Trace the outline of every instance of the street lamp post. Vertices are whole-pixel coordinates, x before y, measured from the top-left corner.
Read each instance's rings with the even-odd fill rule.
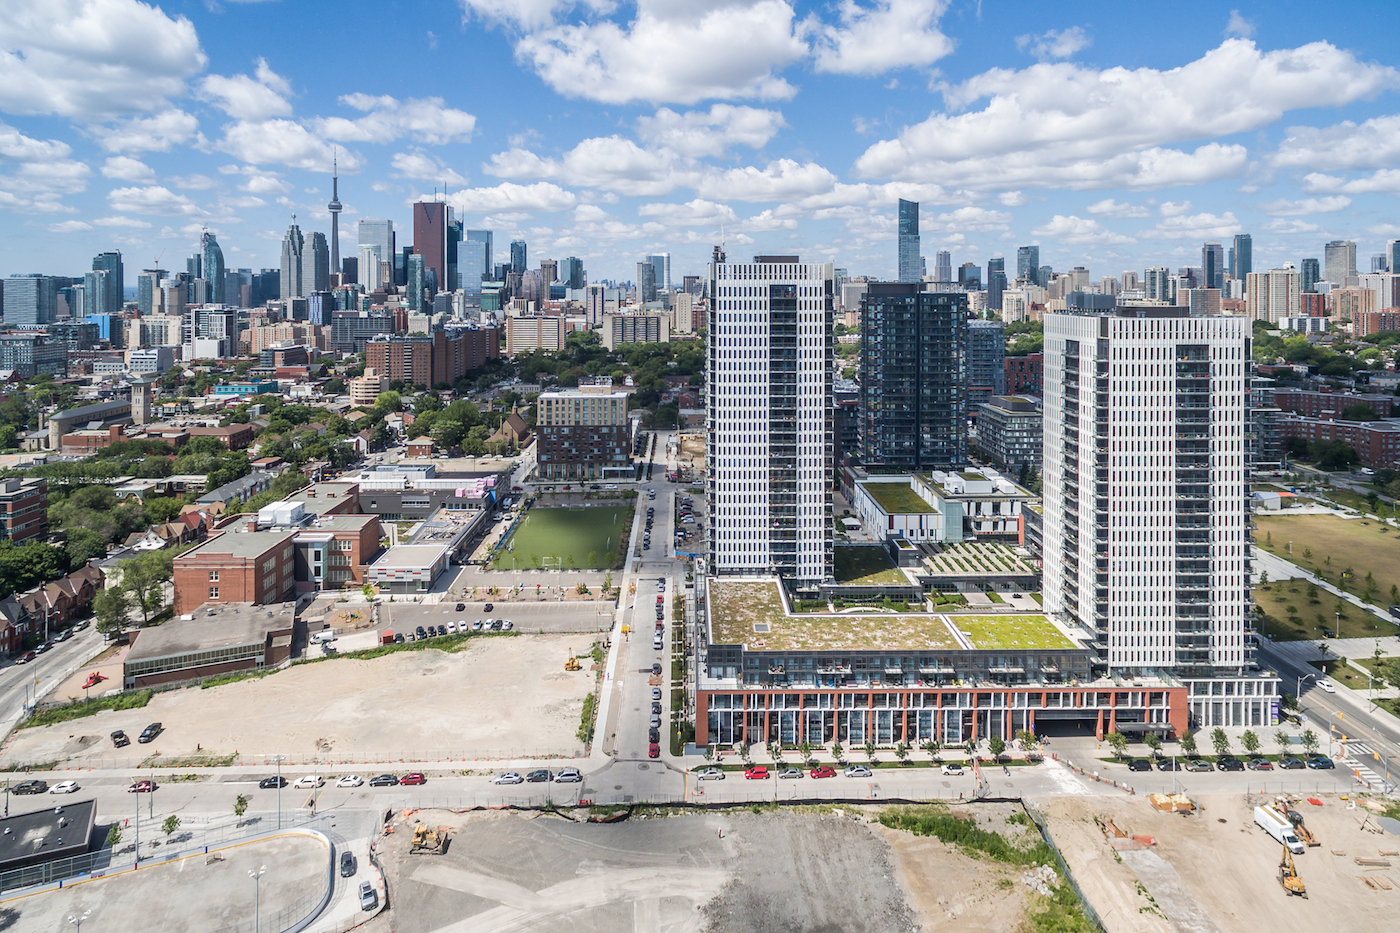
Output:
[[[1297,679],[1297,684],[1295,687],[1295,698],[1299,698],[1301,694],[1301,681],[1304,679],[1315,679],[1315,674],[1305,674],[1299,676]]]
[[[254,933],[260,933],[260,878],[267,869],[266,864],[256,869],[249,869],[248,874],[255,882],[255,918]]]
[[[279,755],[275,759],[277,763],[277,782],[278,830],[282,825],[281,796],[282,785],[281,772],[281,764],[285,756]]]
[[[78,933],[80,933],[81,927],[81,923],[88,919],[92,911],[90,909],[79,915],[68,915],[67,921],[74,925]]]

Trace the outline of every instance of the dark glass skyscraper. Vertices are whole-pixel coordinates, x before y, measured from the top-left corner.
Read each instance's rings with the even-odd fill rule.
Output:
[[[95,296],[87,295],[89,306],[94,309],[91,313],[121,314],[124,298],[124,268],[121,252],[113,250],[104,252],[93,258],[92,271],[106,271],[108,275],[105,284],[105,292],[98,301],[94,300]]]
[[[448,225],[450,221],[450,209],[444,202],[416,202],[413,209],[414,231],[413,252],[424,257],[424,269],[434,271],[436,282],[440,285],[447,282],[448,264]]]
[[[1304,258],[1301,262],[1301,292],[1314,292],[1316,283],[1320,280],[1320,261],[1316,258]]]
[[[1038,245],[1017,247],[1017,264],[1016,279],[1025,280],[1037,285],[1044,284],[1039,281],[1040,258]]]
[[[924,292],[917,283],[871,283],[862,301],[860,428],[861,461],[872,472],[903,472],[958,468],[966,463],[967,297],[964,293]]]
[[[1232,249],[1233,259],[1231,267],[1231,275],[1236,278],[1243,279],[1252,271],[1252,236],[1248,234],[1238,234],[1234,236]]]
[[[898,203],[898,281],[903,282],[921,282],[922,276],[919,224],[919,203],[900,199]]]
[[[201,235],[201,266],[204,278],[210,282],[211,299],[214,303],[223,304],[227,299],[225,292],[225,264],[223,255],[214,233],[206,231]]]
[[[510,245],[510,271],[522,276],[528,268],[527,246],[525,240],[513,240]]]
[[[997,311],[1002,310],[1002,294],[1007,286],[1004,264],[1004,258],[994,258],[988,260],[986,281],[987,303],[987,309]]]

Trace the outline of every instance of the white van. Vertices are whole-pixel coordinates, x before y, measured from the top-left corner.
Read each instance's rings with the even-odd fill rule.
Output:
[[[336,636],[333,630],[326,629],[314,633],[310,636],[310,640],[314,643],[321,644],[326,644],[336,641]]]
[[[654,634],[653,645],[654,649],[660,651],[663,647],[663,641],[661,633]]]

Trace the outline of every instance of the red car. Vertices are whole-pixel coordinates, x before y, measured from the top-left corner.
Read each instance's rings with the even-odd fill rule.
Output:
[[[15,664],[25,664],[34,660],[37,656],[37,652],[31,649],[16,659]]]
[[[659,758],[659,744],[654,742],[649,744],[649,749],[648,753],[650,758],[655,759]]]
[[[412,772],[403,777],[399,783],[402,785],[421,785],[426,783],[426,778],[421,772]]]
[[[765,766],[753,766],[745,770],[745,779],[767,779],[770,775],[768,768]]]
[[[815,779],[824,778],[831,778],[835,776],[836,772],[834,768],[829,766],[823,766],[811,769],[810,776]]]
[[[154,792],[157,786],[153,781],[147,780],[141,780],[130,785],[127,789],[128,792],[138,793],[149,792]]]

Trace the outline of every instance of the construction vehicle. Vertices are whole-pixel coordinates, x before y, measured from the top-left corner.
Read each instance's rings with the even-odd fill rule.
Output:
[[[1307,898],[1306,887],[1297,873],[1293,859],[1288,847],[1285,844],[1282,848],[1282,856],[1279,865],[1279,880],[1286,893],[1296,895]]]
[[[1286,814],[1293,826],[1295,834],[1304,845],[1310,847],[1315,847],[1321,844],[1305,825],[1302,815],[1296,810],[1288,809]]]
[[[1253,813],[1255,822],[1293,854],[1303,854],[1304,846],[1298,839],[1288,818],[1274,806],[1255,806]]]
[[[410,849],[410,854],[420,854],[424,853],[437,854],[442,854],[445,850],[449,832],[447,827],[440,827],[435,831],[423,823],[415,827]]]
[[[566,661],[564,665],[564,669],[571,672],[581,670],[581,663],[576,657],[570,656]]]

